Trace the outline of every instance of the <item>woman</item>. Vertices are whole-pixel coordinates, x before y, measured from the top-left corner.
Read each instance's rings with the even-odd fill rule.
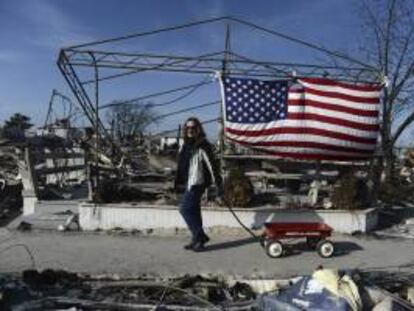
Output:
[[[190,243],[183,247],[188,250],[201,251],[205,250],[205,245],[209,240],[203,229],[200,202],[203,194],[207,187],[214,183],[217,187],[219,195],[221,193],[222,181],[218,163],[215,157],[210,143],[207,141],[205,133],[200,122],[197,118],[191,117],[184,124],[183,131],[184,143],[180,151],[178,158],[177,173],[175,183],[176,190],[180,186],[185,186],[185,192],[179,210],[191,233],[192,239]]]

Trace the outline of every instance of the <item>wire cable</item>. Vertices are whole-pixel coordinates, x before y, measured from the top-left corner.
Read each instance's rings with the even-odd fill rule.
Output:
[[[222,101],[213,101],[215,102],[211,102],[195,106],[192,107],[179,110],[169,113],[164,114],[156,117],[152,119],[152,121],[156,121],[170,116],[179,114],[190,111],[195,110],[206,107],[219,104]]]
[[[197,84],[191,89],[186,93],[177,97],[177,98],[171,100],[163,103],[153,104],[149,104],[150,107],[162,107],[168,105],[173,104],[177,102],[182,99],[186,98],[200,88],[202,86],[210,83],[213,81],[205,81],[205,80],[202,82]],[[208,80],[210,80],[209,78]]]
[[[177,131],[177,128],[174,129],[168,130],[167,130],[160,132],[157,133],[152,135],[152,137],[162,136],[167,134],[172,133]],[[213,119],[206,120],[204,121],[199,122],[204,125],[205,124],[207,124],[219,121],[222,118],[215,118]]]
[[[10,249],[17,247],[23,247],[29,256],[29,257],[31,261],[31,268],[35,269],[36,267],[36,263],[34,257],[32,253],[28,247],[27,245],[20,243],[18,244],[14,244],[4,248],[5,249],[0,250],[0,254],[4,253],[4,252],[9,250]]]
[[[256,240],[257,240],[262,248],[264,248],[264,244],[261,237],[257,235],[249,228],[243,223],[235,212],[230,204],[225,204],[225,205],[236,220],[243,229]]]
[[[194,89],[194,91],[200,87],[207,84],[211,83],[211,81],[207,81],[203,79],[201,82],[180,87],[159,92],[146,95],[119,102],[106,104],[106,105],[99,106],[100,110],[108,108],[115,106],[131,103],[154,97],[163,96],[161,95],[166,95],[177,92],[182,91],[189,89]],[[162,106],[165,104],[163,103],[161,104],[154,104],[151,106]]]
[[[266,28],[244,20],[238,18],[232,17],[226,18],[237,23],[245,25],[255,29],[257,29],[272,35],[286,39],[286,40],[294,42],[308,47],[317,50],[326,54],[334,56],[338,58],[341,58],[350,62],[355,63],[371,70],[378,71],[374,66],[367,64],[343,54],[338,52],[331,51],[323,47],[313,43],[308,42],[280,32]]]
[[[85,47],[95,45],[100,45],[105,43],[109,43],[123,40],[156,34],[169,31],[187,28],[199,25],[211,23],[227,19],[227,17],[217,17],[215,18],[207,19],[193,22],[176,26],[161,28],[156,30],[137,33],[135,33],[128,35],[117,37],[95,41],[88,43],[67,47],[71,49]]]

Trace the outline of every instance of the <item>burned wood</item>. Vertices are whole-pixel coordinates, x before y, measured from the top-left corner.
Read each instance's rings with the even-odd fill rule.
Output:
[[[13,309],[24,310],[42,310],[72,308],[77,308],[91,310],[214,310],[251,310],[254,303],[254,296],[243,294],[240,285],[231,287],[222,282],[215,279],[208,279],[198,276],[186,276],[182,278],[162,281],[158,281],[150,279],[136,279],[112,281],[93,281],[65,271],[47,269],[41,272],[34,270],[25,270],[21,278],[0,275],[0,306],[5,310]]]
[[[154,309],[158,304],[149,304],[131,303],[109,302],[99,302],[83,299],[77,299],[62,297],[55,297],[48,300],[64,306],[74,306],[86,308],[94,310],[110,310],[131,311],[154,310],[158,309]],[[207,307],[177,305],[167,304],[169,305],[162,305],[165,306],[166,310],[182,310],[197,311],[212,310],[211,306]],[[217,310],[222,310],[217,307],[214,308]]]

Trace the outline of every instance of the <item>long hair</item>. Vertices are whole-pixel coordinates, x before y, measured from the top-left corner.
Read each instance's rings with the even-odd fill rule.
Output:
[[[205,139],[206,137],[206,135],[202,125],[198,118],[194,117],[189,117],[185,122],[183,126],[182,133],[183,138],[185,143],[189,142],[188,141],[187,132],[187,123],[191,121],[195,123],[197,134],[196,141],[200,141]]]

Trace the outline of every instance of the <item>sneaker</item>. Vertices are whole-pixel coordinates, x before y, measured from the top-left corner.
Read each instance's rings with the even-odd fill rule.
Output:
[[[201,240],[202,243],[205,244],[209,242],[210,240],[210,238],[205,234],[204,234]]]
[[[206,250],[205,243],[201,242],[199,242],[195,244],[192,248],[193,251],[196,252],[202,252]]]

